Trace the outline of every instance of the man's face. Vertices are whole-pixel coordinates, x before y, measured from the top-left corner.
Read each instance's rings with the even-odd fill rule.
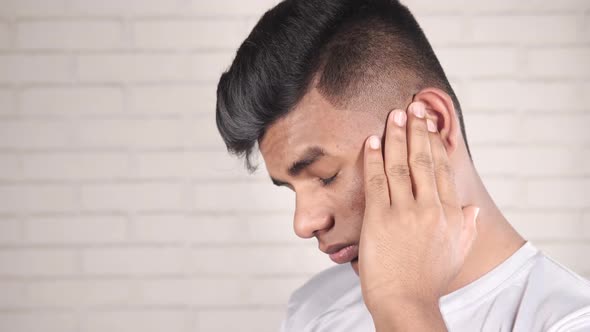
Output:
[[[335,108],[314,88],[302,100],[295,109],[269,127],[259,146],[268,171],[275,184],[287,186],[296,193],[296,208],[294,216],[294,230],[299,237],[306,238],[317,237],[320,250],[325,251],[347,245],[359,243],[364,211],[363,164],[363,143],[370,134],[382,134],[385,120],[380,120],[377,115],[383,113],[370,110],[344,110]],[[351,263],[358,276],[358,262],[355,258]],[[288,169],[297,164],[290,173]],[[307,159],[299,164],[302,159]]]

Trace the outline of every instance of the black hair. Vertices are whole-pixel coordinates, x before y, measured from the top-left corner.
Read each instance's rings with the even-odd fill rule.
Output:
[[[397,0],[284,0],[263,15],[238,50],[230,68],[220,76],[217,91],[216,122],[219,131],[230,153],[245,157],[245,164],[250,173],[256,170],[250,159],[255,144],[263,137],[267,128],[275,121],[289,112],[313,85],[332,103],[343,105],[375,89],[386,87],[400,102],[425,87],[437,87],[448,93],[454,104],[467,150],[471,158],[459,102],[431,46],[419,25],[409,10]]]

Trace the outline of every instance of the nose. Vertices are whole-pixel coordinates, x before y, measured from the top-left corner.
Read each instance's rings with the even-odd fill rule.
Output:
[[[294,215],[294,230],[297,236],[305,239],[314,237],[316,231],[325,231],[333,227],[334,221],[332,216],[326,208],[326,205],[317,200],[313,199],[313,197],[304,197],[301,195],[297,195],[296,202],[296,207]]]

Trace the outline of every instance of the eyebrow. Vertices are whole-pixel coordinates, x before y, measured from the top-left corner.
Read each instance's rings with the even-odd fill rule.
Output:
[[[308,167],[323,157],[327,155],[325,150],[318,146],[311,146],[306,149],[300,158],[300,159],[291,164],[287,171],[290,176],[295,177],[297,176]],[[287,185],[290,183],[276,179],[271,176],[272,183],[278,186]]]

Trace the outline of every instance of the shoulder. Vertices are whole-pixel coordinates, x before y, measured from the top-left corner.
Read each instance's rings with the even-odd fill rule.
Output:
[[[582,325],[586,329],[590,329],[590,282],[540,251],[536,263],[532,268],[528,277],[526,288],[526,295],[522,308],[528,303],[529,311],[533,309],[537,317],[533,320],[544,326],[537,326],[538,330],[559,331],[575,331],[573,327]]]
[[[331,267],[322,271],[311,278],[304,284],[292,293],[289,299],[286,317],[283,323],[284,330],[289,331],[301,331],[305,325],[335,306],[347,304],[348,300],[347,296],[358,287],[358,292],[360,292],[360,285],[358,277],[355,273],[350,264],[343,264]],[[355,300],[351,296],[350,301]]]

